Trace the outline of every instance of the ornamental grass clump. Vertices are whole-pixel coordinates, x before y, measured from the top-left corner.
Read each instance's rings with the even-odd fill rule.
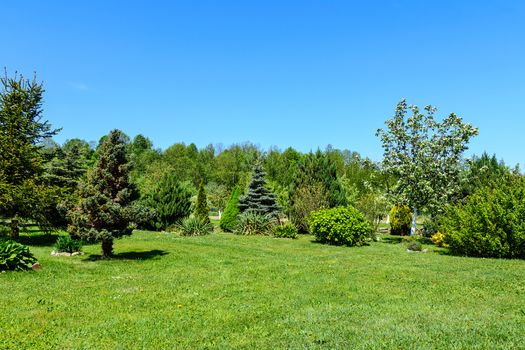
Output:
[[[208,220],[208,222],[200,218],[194,217],[188,217],[183,219],[175,226],[176,228],[182,236],[202,236],[207,235],[213,232],[213,226]]]
[[[366,240],[369,236],[372,229],[370,225],[362,213],[350,206],[348,207],[340,207],[329,209],[325,209],[312,213],[310,221],[310,231],[315,237],[318,242],[335,245],[360,246],[364,244]]]

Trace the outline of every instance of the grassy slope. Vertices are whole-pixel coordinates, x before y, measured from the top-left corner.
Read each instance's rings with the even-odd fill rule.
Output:
[[[110,261],[89,261],[89,254],[99,254],[99,246],[84,247],[88,255],[73,258],[48,256],[52,248],[45,241],[32,248],[44,268],[37,272],[0,274],[0,348],[193,348],[255,348],[264,349],[287,348],[457,348],[472,349],[501,348],[524,348],[525,319],[525,262],[453,257],[434,252],[424,253],[406,253],[402,245],[382,242],[359,248],[333,247],[312,243],[310,237],[304,235],[297,240],[280,240],[267,237],[241,237],[227,234],[182,238],[170,234],[139,232],[133,236],[116,241],[117,258]]]

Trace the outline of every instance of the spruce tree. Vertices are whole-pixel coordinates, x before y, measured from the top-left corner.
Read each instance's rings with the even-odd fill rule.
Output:
[[[232,232],[236,226],[238,218],[239,210],[239,197],[241,193],[239,186],[235,186],[232,192],[231,197],[226,206],[223,214],[219,223],[220,228],[224,231],[228,232]]]
[[[241,212],[252,212],[263,215],[269,214],[268,215],[276,217],[279,215],[280,209],[276,201],[276,195],[268,191],[266,187],[265,173],[261,165],[257,164],[254,169],[251,181],[249,185],[247,195],[239,198],[239,208]]]
[[[35,76],[32,80],[26,80],[23,76],[15,74],[14,78],[7,78],[7,72],[0,80],[1,89],[0,97],[0,216],[11,218],[12,234],[14,238],[18,238],[18,218],[30,219],[35,222],[43,229],[50,229],[51,225],[43,209],[56,195],[56,188],[45,186],[42,177],[44,162],[41,143],[58,133],[59,129],[54,130],[48,122],[43,119],[42,99],[44,90],[42,83],[37,83]]]
[[[191,199],[192,193],[178,181],[176,175],[170,173],[163,176],[151,192],[146,195],[143,204],[155,211],[155,217],[150,227],[158,230],[162,230],[182,219],[190,215]]]
[[[72,224],[68,227],[71,233],[90,241],[101,241],[103,258],[111,256],[113,248],[113,240],[132,233],[130,223],[133,212],[132,202],[136,199],[138,193],[128,177],[129,165],[126,154],[126,146],[125,136],[120,130],[112,130],[104,140],[98,150],[98,159],[94,168],[88,174],[87,181],[80,186],[79,194],[80,198],[78,206],[69,212]]]
[[[210,222],[209,215],[209,207],[208,207],[206,195],[203,181],[201,181],[199,186],[196,204],[195,211],[194,213],[195,217],[203,221],[208,223]]]

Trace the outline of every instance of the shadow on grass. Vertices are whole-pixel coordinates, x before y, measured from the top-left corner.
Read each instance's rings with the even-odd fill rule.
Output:
[[[398,244],[402,242],[403,236],[383,236],[385,237],[381,237],[381,241],[379,242],[390,244]]]
[[[32,246],[53,246],[56,242],[60,235],[55,233],[41,233],[39,234],[21,234],[16,241],[22,244]]]
[[[127,252],[115,254],[108,259],[119,260],[148,260],[152,259],[169,254],[168,252],[161,250],[149,250],[151,251],[133,252]],[[109,260],[102,257],[102,255],[95,254],[91,254],[83,261],[88,261]]]

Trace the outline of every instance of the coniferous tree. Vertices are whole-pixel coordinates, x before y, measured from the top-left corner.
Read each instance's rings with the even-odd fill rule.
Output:
[[[208,207],[206,195],[203,181],[201,181],[198,191],[196,205],[194,214],[196,218],[208,223],[210,222],[209,215],[209,207]]]
[[[241,212],[252,212],[263,215],[269,214],[268,215],[277,217],[279,215],[280,209],[276,201],[276,195],[268,191],[266,187],[265,173],[261,165],[257,164],[254,169],[251,181],[249,185],[247,194],[239,199],[239,208]]]
[[[188,188],[182,185],[174,174],[166,174],[161,179],[151,193],[147,194],[144,200],[144,204],[155,211],[155,216],[150,226],[155,229],[162,230],[176,223],[180,220],[190,215],[191,211],[191,200],[192,193]]]
[[[31,80],[27,80],[15,74],[15,78],[8,78],[7,74],[0,79],[1,88],[0,95],[0,201],[0,215],[11,218],[12,234],[14,238],[18,237],[18,217],[34,220],[43,229],[50,229],[50,224],[42,208],[47,206],[47,202],[52,201],[56,194],[55,188],[50,188],[44,184],[42,179],[44,160],[41,143],[58,133],[59,129],[53,130],[48,122],[42,119],[42,96],[44,91],[42,83],[37,83],[36,77]]]
[[[220,228],[224,231],[231,232],[233,231],[237,224],[238,217],[239,213],[239,197],[241,193],[241,190],[239,186],[235,186],[232,192],[231,197],[226,206],[223,214],[219,223]]]
[[[91,241],[100,241],[102,245],[103,258],[111,256],[113,248],[113,240],[124,235],[130,235],[132,231],[130,224],[133,213],[132,203],[137,197],[138,193],[128,177],[129,167],[126,151],[126,141],[123,133],[118,130],[112,130],[104,140],[98,150],[98,159],[95,166],[88,174],[86,182],[81,184],[79,192],[80,199],[78,206],[69,211],[72,224],[68,227],[71,233]]]
[[[346,194],[337,176],[337,168],[332,159],[318,149],[317,152],[304,155],[298,163],[294,179],[291,186],[289,195],[290,201],[290,216],[292,220],[301,231],[307,232],[309,226],[308,222],[310,212],[318,210],[322,208],[330,208],[347,205]]]

